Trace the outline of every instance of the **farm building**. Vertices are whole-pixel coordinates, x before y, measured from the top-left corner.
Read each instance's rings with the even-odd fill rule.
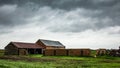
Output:
[[[45,40],[39,39],[36,43],[32,43],[18,42],[10,42],[5,48],[5,55],[22,55],[35,54],[43,54],[44,49],[65,49],[65,46],[61,43],[58,41]]]
[[[58,41],[46,40],[40,39],[35,43],[31,43],[17,42],[10,42],[5,48],[5,55],[21,55],[36,54],[42,54],[46,56],[53,56],[51,55],[56,56],[63,56],[61,55],[66,56],[90,56],[90,49],[65,49],[65,46],[61,43]]]
[[[120,57],[120,47],[119,45],[119,49],[111,49],[109,55],[112,56],[116,56]]]
[[[30,43],[18,42],[10,42],[5,48],[5,55],[21,55],[34,54],[42,54],[43,50],[44,49],[40,46],[34,43]]]
[[[35,43],[37,44],[45,49],[65,49],[65,46],[61,43],[58,41],[46,40],[40,39]]]
[[[103,49],[97,49],[96,54],[97,55],[106,55],[107,54],[107,50],[102,48]]]

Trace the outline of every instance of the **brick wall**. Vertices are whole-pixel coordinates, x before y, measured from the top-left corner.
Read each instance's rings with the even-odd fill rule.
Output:
[[[81,53],[81,49],[71,49],[67,50],[69,51],[69,56],[82,56]]]
[[[90,49],[46,49],[43,54],[43,55],[48,56],[90,56]]]
[[[56,50],[56,54],[54,55],[61,56],[66,56],[67,54],[67,53],[66,49],[56,49],[55,52]]]
[[[46,49],[43,53],[44,56],[54,56],[55,54],[55,50],[51,49]]]

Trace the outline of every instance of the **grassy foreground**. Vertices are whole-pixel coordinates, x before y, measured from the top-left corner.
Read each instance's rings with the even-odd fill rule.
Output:
[[[47,56],[35,55],[31,55],[29,56],[23,56],[25,57],[21,56],[23,57],[19,56],[14,56],[4,57],[0,57],[0,68],[120,68],[120,57],[105,57],[107,56],[94,58],[92,57],[76,57],[60,56]]]

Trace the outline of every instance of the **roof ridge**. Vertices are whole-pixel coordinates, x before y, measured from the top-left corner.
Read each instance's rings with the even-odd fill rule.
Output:
[[[50,41],[56,41],[54,40],[48,40],[44,39],[40,39],[38,40]],[[58,40],[58,42],[59,42],[59,41]]]
[[[11,42],[12,44],[19,48],[43,48],[37,44],[33,43],[20,42]]]
[[[12,43],[18,43],[29,44],[34,44],[36,43],[24,42],[13,42],[12,40]]]

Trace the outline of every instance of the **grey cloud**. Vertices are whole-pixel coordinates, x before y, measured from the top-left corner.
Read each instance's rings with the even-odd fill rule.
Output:
[[[114,6],[115,4],[120,2],[119,0],[23,0],[25,1],[21,0],[3,0],[5,1],[1,0],[0,1],[1,6],[3,4],[19,4],[17,5],[21,6],[29,2],[31,2],[37,4],[41,6],[50,6],[54,8],[57,8],[66,9],[64,10],[69,9],[78,8],[79,7],[96,9],[108,7]]]
[[[4,25],[2,26],[9,26],[7,27],[11,26],[14,27],[12,26],[20,25],[28,23],[27,20],[29,18],[33,16],[34,16],[34,14],[31,9],[27,8],[23,7],[25,8],[21,7],[17,7],[17,5],[2,5],[4,6],[0,6],[0,26]]]
[[[1,6],[0,9],[0,25],[11,25],[12,19],[11,20],[12,17],[11,16],[12,12],[13,14],[16,9],[16,5],[3,5],[5,6]]]
[[[0,26],[0,35],[11,33],[13,32],[11,27],[11,29],[7,28],[9,27],[4,28],[4,26]]]
[[[119,26],[120,28],[120,25],[115,23],[114,22],[113,20],[109,21],[109,20],[105,22],[104,21],[105,19],[98,19],[97,21],[93,20],[89,20],[85,22],[82,22],[78,21],[77,23],[73,22],[74,23],[70,24],[59,25],[59,27],[55,26],[52,26],[48,27],[48,30],[50,30],[54,32],[80,32],[91,29],[95,31],[97,31],[101,29],[107,28],[108,27],[112,27]],[[106,19],[106,20],[107,20],[108,19]],[[86,23],[87,22],[89,23]],[[94,22],[96,23],[93,23]],[[56,24],[57,24],[57,23],[56,22]],[[84,24],[81,24],[82,23]]]
[[[13,5],[11,4],[12,5],[8,4],[10,5],[7,4],[5,5],[0,6],[0,31],[1,29],[0,34],[6,34],[8,32],[9,33],[13,31],[14,30],[16,29],[12,29],[15,27],[22,26],[29,24],[29,18],[30,18],[35,15],[35,14],[32,9],[31,10],[28,6],[22,7],[18,7],[18,5],[14,4]],[[10,29],[10,31],[7,30]]]
[[[71,41],[71,46],[74,45],[78,45],[78,48],[80,44],[92,47],[93,45],[96,47],[103,47],[99,45],[102,45],[108,47],[107,45],[111,45],[109,46],[110,48],[113,44],[118,43],[120,32],[120,0],[0,0],[0,37],[2,38],[1,42],[4,42],[12,40],[22,41],[26,41],[22,39],[25,38],[26,38],[27,41],[33,40],[34,42],[34,39],[39,37],[46,38],[53,38],[64,40],[68,40],[70,37],[71,39],[69,42],[66,41],[68,44],[65,45],[69,45],[69,43]],[[8,44],[3,44],[1,43],[0,45],[6,45]],[[95,40],[99,38],[101,38],[97,41]],[[62,36],[63,36],[63,38],[59,37]],[[74,41],[74,40],[78,40],[79,41]],[[98,43],[95,46],[94,44]],[[85,42],[88,41],[88,43]],[[105,32],[105,36],[104,34]]]
[[[62,16],[58,16],[61,18],[55,22],[54,25],[50,25],[47,29],[48,29],[54,32],[79,32],[90,29],[94,30],[98,30],[103,29],[107,27],[109,27],[120,26],[120,23],[119,16],[117,16],[114,18],[110,16],[105,15],[104,11],[98,11],[100,10],[95,11],[87,9],[79,9],[78,7],[78,9],[67,12],[69,11],[67,11],[62,14],[57,14]],[[55,18],[54,20],[56,20]],[[61,21],[62,20],[64,21]],[[69,24],[70,23],[72,24]]]
[[[37,23],[33,21],[33,23],[36,23],[38,27],[39,24],[41,28],[41,26],[42,26],[51,31],[58,32],[80,32],[89,29],[97,30],[100,29],[107,27],[116,26],[120,26],[120,12],[120,0],[58,0],[23,0],[0,0],[0,26],[4,26],[9,28],[10,27],[19,26],[19,25],[21,26],[26,24],[30,24],[31,19],[34,17],[38,17],[37,22]],[[87,18],[90,18],[90,20],[83,22],[85,21],[81,21],[81,18],[83,18],[87,20]],[[45,8],[43,7],[48,7],[50,8],[42,9],[40,8]],[[71,13],[76,13],[72,15],[68,14]],[[83,10],[81,11],[77,11],[77,9]],[[70,22],[71,22],[71,24],[67,24]],[[45,26],[46,24],[48,26]],[[3,7],[6,6],[8,7]],[[64,12],[59,12],[62,11]],[[53,25],[50,24],[52,23]],[[60,27],[55,27],[58,26]],[[43,25],[44,23],[45,25]],[[67,15],[69,16],[66,16]],[[60,21],[61,20],[63,21]]]
[[[4,30],[0,31],[0,35],[5,34],[12,33],[14,31],[8,31],[10,30],[6,31],[8,30],[2,31]]]

